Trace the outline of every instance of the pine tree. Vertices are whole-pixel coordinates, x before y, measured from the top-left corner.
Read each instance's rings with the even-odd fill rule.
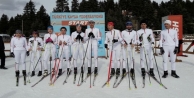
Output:
[[[14,33],[16,29],[16,27],[14,25],[15,21],[13,17],[11,17],[9,21],[9,25],[8,34],[10,34],[12,36]]]
[[[8,34],[7,33],[7,31],[9,27],[8,20],[8,16],[4,14],[1,16],[0,23],[0,33]]]
[[[89,12],[90,10],[89,11],[90,7],[88,1],[84,0],[82,0],[79,7],[79,12]]]
[[[99,11],[100,12],[105,12],[105,2],[100,1],[99,4],[99,9],[98,7]]]
[[[38,22],[42,25],[38,26],[37,30],[44,29],[48,28],[47,27],[50,23],[50,18],[48,14],[47,15],[46,10],[43,5],[42,5],[36,15],[36,21],[40,21]],[[37,25],[39,25],[38,23]],[[31,26],[33,27],[35,26]],[[34,29],[35,28],[33,28],[33,29]]]
[[[15,29],[20,29],[21,31],[22,27],[22,15],[16,14],[18,15],[14,17],[14,21],[15,19],[13,27],[17,28]]]
[[[98,12],[99,11],[98,7],[99,5],[97,4],[99,4],[97,0],[88,0],[89,12]]]
[[[79,10],[79,4],[78,0],[72,0],[72,4],[71,9],[72,12],[78,12]]]
[[[26,5],[24,8],[24,12],[22,18],[21,22],[22,20],[23,22],[23,31],[24,29],[23,33],[27,36],[30,35],[30,31],[32,31],[32,30],[31,26],[36,19],[35,15],[36,11],[34,2],[33,2],[30,0]]]
[[[69,5],[68,0],[57,0],[56,3],[56,8],[53,9],[53,12],[70,12],[69,7]]]

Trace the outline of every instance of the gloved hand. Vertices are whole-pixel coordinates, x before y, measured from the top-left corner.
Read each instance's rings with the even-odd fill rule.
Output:
[[[28,52],[27,50],[26,55],[29,56],[29,51]]]
[[[66,45],[67,45],[67,42],[64,41],[63,44]]]
[[[35,41],[31,40],[30,43],[33,44],[33,42]]]
[[[114,43],[118,42],[118,39],[113,39],[112,42]]]
[[[165,52],[163,48],[164,47],[160,47],[160,52],[162,56]]]
[[[143,42],[143,34],[141,34],[139,38],[140,43],[142,40]]]
[[[140,43],[139,46],[142,47],[142,43]]]
[[[151,36],[150,38],[151,34],[150,34],[147,38],[148,41],[151,42]]]
[[[106,45],[105,43],[104,46],[107,50],[108,46],[107,43]]]
[[[38,42],[38,46],[41,46],[41,44],[42,43]]]
[[[46,43],[53,43],[52,39],[49,37],[46,41]]]
[[[94,34],[91,32],[88,34],[88,38],[89,37],[95,38]]]
[[[62,41],[59,41],[59,45],[62,45]]]
[[[80,36],[80,40],[83,41],[83,37]]]
[[[174,54],[177,54],[178,52],[178,47],[175,47],[174,52]]]
[[[76,38],[76,40],[79,40],[80,39],[80,35],[78,34]]]
[[[152,48],[154,48],[154,44],[155,45],[153,41],[151,44]]]
[[[92,38],[95,38],[94,34],[92,32],[93,36],[92,34]]]
[[[10,55],[12,56],[10,57],[15,57],[14,53],[12,51]]]

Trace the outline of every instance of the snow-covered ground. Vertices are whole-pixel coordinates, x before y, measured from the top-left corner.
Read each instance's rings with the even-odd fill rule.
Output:
[[[146,84],[145,88],[142,88],[142,79],[140,71],[139,54],[135,52],[135,68],[137,88],[136,90],[133,85],[131,81],[131,89],[130,91],[129,86],[128,80],[127,76],[117,88],[112,87],[115,77],[110,81],[110,87],[105,86],[103,89],[102,86],[107,79],[107,75],[108,65],[109,60],[101,58],[99,60],[99,74],[95,83],[95,86],[89,87],[90,83],[89,77],[86,82],[81,86],[76,86],[79,78],[79,74],[77,76],[77,80],[75,86],[73,83],[73,74],[68,78],[67,82],[64,86],[63,83],[64,79],[65,81],[66,73],[64,74],[56,81],[54,86],[49,86],[49,77],[48,77],[34,87],[30,87],[41,78],[36,76],[31,78],[31,83],[28,83],[25,87],[23,84],[23,78],[20,78],[19,88],[14,85],[16,85],[15,81],[16,81],[15,75],[14,58],[6,58],[6,67],[8,67],[8,70],[0,70],[0,98],[194,98],[194,77],[194,55],[188,54],[188,57],[178,57],[178,59],[182,59],[184,62],[176,63],[177,67],[177,73],[180,77],[180,79],[176,79],[170,76],[170,74],[166,79],[162,79],[162,83],[169,89],[165,89],[157,83],[151,78],[151,85],[149,85],[149,78],[146,74]],[[158,55],[156,58],[158,66],[159,66],[160,76],[164,75],[163,74],[162,57]],[[29,56],[26,60],[27,64],[27,70],[29,65]],[[158,74],[155,65],[155,74],[158,79]],[[170,73],[171,66],[169,64],[169,75]],[[62,69],[67,69],[64,65]],[[21,71],[19,76],[22,76]],[[79,72],[80,74],[80,65],[79,67]],[[194,48],[191,48],[191,52],[192,50]],[[37,76],[38,69],[36,73]],[[92,80],[93,82],[93,75]]]

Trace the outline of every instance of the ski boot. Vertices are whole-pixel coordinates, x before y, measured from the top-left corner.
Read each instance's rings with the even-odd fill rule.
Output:
[[[31,76],[31,77],[35,76],[35,71],[32,71]]]
[[[42,71],[39,71],[37,76],[41,76],[42,75]]]
[[[88,71],[87,76],[90,76],[91,74],[91,67],[88,67]]]
[[[124,67],[122,70],[122,76],[123,78],[126,74],[126,69]]]
[[[83,78],[84,74],[84,70],[82,66],[81,69],[81,78],[82,76],[81,80],[83,83],[83,79],[84,77]]]
[[[77,74],[77,67],[74,67],[74,74]]]
[[[141,68],[142,76],[143,77],[145,77],[146,73],[145,75],[145,68]]]
[[[71,73],[71,69],[69,68],[67,68],[67,75],[70,75]]]
[[[59,69],[58,76],[62,75],[62,69]]]
[[[168,71],[164,71],[164,76],[163,74],[162,78],[166,78],[168,75]]]
[[[20,72],[18,71],[20,70],[16,71],[15,70],[16,76],[17,77],[19,77]]]
[[[111,68],[111,76],[114,76],[115,74],[115,69],[113,68]]]
[[[130,73],[130,75],[134,81],[134,70],[135,69],[131,68]]]
[[[150,76],[154,77],[155,75],[153,71],[155,69],[151,68],[150,69],[149,73],[150,75]]]
[[[175,78],[179,78],[179,77],[176,73],[176,71],[172,70],[171,72],[171,76]]]
[[[48,70],[44,70],[44,74],[42,75],[47,76],[48,74]]]
[[[116,77],[119,77],[120,73],[120,68],[117,68],[116,71]]]
[[[95,75],[98,75],[98,69],[99,68],[95,67],[94,72]]]
[[[16,73],[16,86],[20,85],[19,84],[19,74],[20,74],[19,70],[14,72]]]
[[[24,70],[22,71],[24,78],[24,85],[26,85],[26,70]]]

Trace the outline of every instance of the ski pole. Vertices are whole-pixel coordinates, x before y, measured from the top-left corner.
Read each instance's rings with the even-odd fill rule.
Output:
[[[78,85],[79,87],[80,78],[81,80],[81,74],[83,78],[84,70],[86,68],[82,68],[84,67],[84,64],[86,56],[87,50],[88,50],[89,40],[88,41],[85,53],[83,60],[82,67],[81,65],[81,70],[83,70],[83,74],[81,71],[80,76],[78,82],[77,86]]]
[[[143,48],[145,56],[146,63],[147,69],[148,71],[148,66],[146,54],[145,45]],[[151,86],[151,84],[150,75],[149,76],[149,80]],[[144,42],[142,41],[143,44],[141,45],[144,45]]]
[[[92,71],[92,38],[90,36],[91,48],[91,62],[90,67]],[[90,75],[90,89],[91,87],[91,73]]]
[[[61,57],[63,53],[64,43],[62,46],[61,53],[59,57],[59,63],[58,61],[57,71],[54,67],[54,69],[56,72],[55,73],[55,77],[53,83],[52,81],[52,85],[54,85],[54,83],[56,80],[56,76],[58,72],[59,65],[61,61]],[[52,79],[54,77],[53,75]],[[62,58],[62,60],[63,60],[63,59]]]
[[[155,61],[158,73],[161,85],[163,85],[161,79],[159,72],[158,66],[157,63],[155,56],[156,55],[153,54]],[[154,49],[152,47],[153,53],[154,53]]]
[[[134,62],[135,64],[134,57],[134,49],[132,47],[131,52],[132,50],[132,56],[133,64],[134,74],[134,78],[135,88],[138,88],[136,86],[136,82],[135,73],[135,69]]]
[[[114,45],[112,41],[112,45],[112,46],[110,58],[109,66],[108,75],[108,80],[107,78],[108,82],[107,80],[107,85],[109,88],[110,75],[110,69],[112,65],[111,64],[113,51],[113,45]],[[113,39],[111,40],[113,40],[115,35],[115,31],[114,30]]]
[[[39,58],[37,62],[35,67],[34,67],[33,71],[35,71],[36,67],[37,67],[38,63],[39,62],[41,58],[43,53],[41,49],[40,51],[41,53]],[[44,47],[45,49],[46,44]]]
[[[127,59],[127,67],[128,71],[127,75],[128,73],[129,85],[129,89],[131,89],[130,85],[130,81],[129,72],[130,72],[128,62],[128,53],[127,48],[125,49],[127,56],[126,55]]]

